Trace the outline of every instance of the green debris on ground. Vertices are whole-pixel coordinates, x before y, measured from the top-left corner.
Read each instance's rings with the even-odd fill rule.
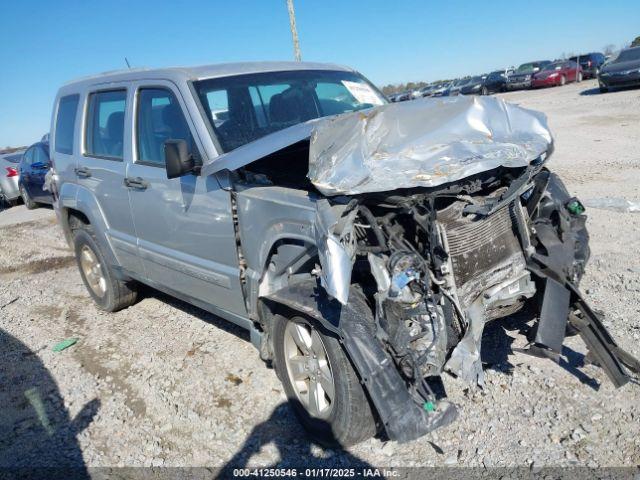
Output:
[[[78,338],[68,338],[58,343],[53,346],[53,351],[56,352],[60,352],[66,349],[75,344],[78,340]]]

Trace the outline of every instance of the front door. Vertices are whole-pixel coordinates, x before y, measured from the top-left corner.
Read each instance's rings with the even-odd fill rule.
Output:
[[[161,287],[166,287],[185,296],[210,304],[227,311],[242,315],[247,313],[241,288],[231,204],[230,193],[221,189],[215,177],[202,177],[190,174],[179,178],[167,179],[163,147],[164,141],[170,139],[183,139],[187,142],[192,153],[197,154],[198,147],[187,119],[180,94],[169,82],[159,82],[151,86],[139,85],[135,96],[134,159],[127,167],[126,183],[129,187],[129,197],[138,239],[138,246],[147,279]]]

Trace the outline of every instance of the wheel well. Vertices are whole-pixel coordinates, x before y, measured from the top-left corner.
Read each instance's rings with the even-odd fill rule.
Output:
[[[77,210],[71,209],[67,209],[68,213],[67,222],[70,230],[74,230],[79,228],[82,226],[87,226],[91,223],[86,215],[81,212]]]
[[[73,231],[84,226],[90,225],[90,222],[87,216],[81,212],[77,210],[69,208],[64,208],[61,213],[61,225],[66,239],[69,246],[73,248]]]

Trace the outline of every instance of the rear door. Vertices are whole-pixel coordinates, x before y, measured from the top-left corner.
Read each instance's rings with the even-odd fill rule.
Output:
[[[126,84],[115,84],[106,89],[90,90],[86,98],[82,140],[82,154],[79,158],[76,169],[78,184],[89,190],[96,201],[98,210],[95,214],[103,216],[106,222],[106,236],[121,266],[134,273],[143,274],[143,268],[137,252],[136,237],[128,196],[128,190],[124,184],[126,169],[125,158],[131,157],[131,134],[129,123],[124,119],[131,114],[131,107],[127,98],[128,92]]]
[[[186,141],[192,154],[197,155],[202,150],[193,134],[193,122],[186,113],[183,100],[175,84],[159,81],[152,84],[140,82],[135,95],[133,160],[127,166],[127,179],[131,208],[138,237],[138,246],[144,265],[146,278],[159,287],[165,287],[182,295],[243,316],[247,313],[241,286],[231,205],[230,193],[222,189],[213,176],[203,177],[190,174],[179,178],[167,179],[164,157],[163,142],[169,139],[181,139]]]

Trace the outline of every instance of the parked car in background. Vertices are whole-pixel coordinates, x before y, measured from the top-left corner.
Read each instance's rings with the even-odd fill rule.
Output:
[[[480,94],[482,90],[483,83],[486,76],[474,76],[467,81],[461,88],[460,91],[461,94],[466,95]]]
[[[449,90],[451,86],[451,82],[447,82],[443,83],[440,83],[435,86],[434,87],[432,91],[430,96],[435,97],[448,96],[449,94]]]
[[[485,78],[481,88],[481,95],[488,95],[492,93],[502,92],[506,90],[507,75],[505,70],[500,70],[489,73]]]
[[[581,68],[575,61],[568,60],[551,63],[547,65],[540,71],[532,76],[532,87],[534,88],[554,86],[561,86],[567,83],[582,80],[582,75]]]
[[[420,93],[422,97],[427,97],[431,96],[431,94],[434,88],[434,84],[430,84],[420,89]]]
[[[519,66],[517,70],[507,77],[507,82],[506,84],[507,90],[523,89],[530,88],[533,75],[543,69],[547,65],[552,62],[547,60],[543,60],[541,61],[536,61],[525,63]]]
[[[397,93],[391,101],[394,102],[408,101],[411,97],[411,92],[409,91],[405,91]]]
[[[20,160],[25,150],[19,150],[9,153],[0,155],[0,203],[8,202],[10,204],[15,205],[20,196],[19,189],[19,185],[18,181],[20,172],[19,167]]]
[[[48,142],[37,142],[29,147],[23,155],[19,165],[20,171],[19,188],[21,196],[25,205],[29,209],[34,209],[40,204],[53,204],[53,198],[51,192],[44,190],[45,175],[49,172],[51,165],[49,154],[49,146]]]
[[[471,80],[469,77],[465,77],[467,78],[458,79],[452,82],[452,83],[449,89],[449,96],[455,96],[459,94],[462,87],[466,84]]]
[[[569,60],[579,63],[581,67],[582,71],[583,78],[596,78],[599,72],[600,68],[605,62],[605,58],[604,54],[597,52],[593,52],[582,55],[569,57]]]
[[[598,77],[600,92],[605,93],[611,88],[617,87],[640,86],[640,47],[635,47],[622,50],[613,58],[601,66]]]

